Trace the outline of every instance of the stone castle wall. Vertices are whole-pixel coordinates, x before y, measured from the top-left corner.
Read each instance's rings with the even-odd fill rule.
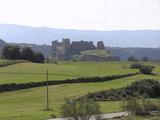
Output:
[[[73,54],[78,54],[82,51],[87,50],[95,50],[96,48],[93,43],[94,42],[82,41],[75,41],[73,42],[72,43],[70,48],[70,52]]]
[[[78,41],[73,41],[71,44],[70,39],[66,38],[68,39],[62,39],[62,42],[58,42],[58,40],[53,41],[52,44],[53,49],[54,53],[54,54],[57,58],[61,60],[68,59],[68,57],[72,54],[80,54],[81,51],[88,50],[105,49],[105,47],[103,43],[103,41],[101,41],[97,42],[97,47],[94,45],[92,41],[88,42],[90,41],[82,41],[84,40]]]

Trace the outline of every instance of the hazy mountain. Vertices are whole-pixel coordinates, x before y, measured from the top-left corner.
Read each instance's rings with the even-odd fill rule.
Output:
[[[155,47],[160,47],[160,30],[146,30],[126,31],[122,30],[116,31],[104,31],[84,30],[80,30],[62,29],[58,29],[43,27],[40,28],[27,26],[16,25],[8,24],[0,24],[0,38],[4,39],[8,42],[17,43],[22,43],[41,44],[51,44],[51,41],[56,40],[60,40],[63,38],[69,38],[73,41],[78,40],[84,40],[93,41],[95,42],[100,40],[104,41],[107,46],[129,47],[152,47],[157,48]]]

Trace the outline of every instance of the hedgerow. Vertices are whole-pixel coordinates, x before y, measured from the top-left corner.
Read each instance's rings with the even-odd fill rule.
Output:
[[[128,73],[130,74],[119,75],[115,75],[103,77],[96,77],[80,78],[75,79],[59,80],[49,80],[48,83],[48,85],[66,84],[78,83],[82,83],[97,82],[102,82],[114,80],[126,77],[138,75],[140,73]],[[43,82],[37,82],[21,83],[15,83],[1,84],[0,87],[0,92],[12,91],[24,89],[27,89],[36,87],[45,86],[47,83],[46,81],[41,81]]]

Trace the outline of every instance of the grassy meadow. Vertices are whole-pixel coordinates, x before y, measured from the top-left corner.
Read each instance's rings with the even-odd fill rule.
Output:
[[[92,55],[104,57],[111,55],[108,51],[104,50],[85,50],[87,51],[82,51],[81,54],[84,55]]]
[[[97,76],[95,77],[102,76],[107,76],[112,75],[132,73],[137,72],[137,70],[130,69],[128,68],[130,64],[131,63],[123,62],[124,63],[118,62],[102,62],[98,63],[94,62],[62,62],[64,63],[54,64],[45,64],[27,63],[23,63],[12,65],[5,67],[0,67],[0,84],[7,83],[20,83],[31,82],[44,81],[46,77],[45,74],[37,74],[40,73],[46,73],[46,69],[48,69],[50,76],[49,74],[49,79],[52,80],[61,80],[74,78],[85,77],[90,77]],[[17,74],[1,74],[3,73],[19,73]],[[30,74],[22,74],[24,73],[32,73]]]
[[[46,103],[46,97],[45,95],[46,91],[46,87],[41,87],[29,89],[10,92],[0,93],[0,120],[44,120],[48,118],[51,118],[51,114],[53,114],[60,118],[60,108],[63,103],[65,98],[70,98],[74,99],[86,94],[90,92],[94,92],[114,88],[118,88],[126,86],[136,80],[143,79],[155,79],[160,80],[160,65],[157,63],[146,63],[144,64],[156,65],[156,69],[153,71],[158,75],[142,75],[142,74],[130,77],[128,77],[111,81],[95,83],[89,83],[67,84],[49,86],[49,98],[51,111],[45,111]],[[29,75],[27,74],[17,74],[19,75],[13,74],[10,75],[6,74],[0,74],[0,84],[7,83],[18,83],[33,82],[45,80],[45,75],[34,74],[37,73],[45,73],[46,69],[48,69],[49,73],[53,73],[57,75],[49,75],[49,79],[56,80],[60,80],[64,79],[82,77],[101,76],[105,76],[119,74],[123,74],[137,72],[136,70],[129,69],[130,62],[102,62],[98,63],[92,62],[65,62],[58,64],[45,64],[25,63],[21,63],[12,65],[5,67],[0,67],[0,72],[12,73],[16,72],[17,73],[34,73]],[[108,102],[100,102],[102,111],[103,113],[122,111],[121,105],[121,101],[110,101]],[[142,120],[145,118],[135,117],[140,120]]]

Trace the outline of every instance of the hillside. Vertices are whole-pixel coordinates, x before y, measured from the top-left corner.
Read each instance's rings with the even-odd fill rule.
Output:
[[[83,51],[82,50],[81,55],[91,55],[103,57],[106,57],[110,55],[106,50],[86,50],[88,51]]]
[[[0,24],[0,37],[8,42],[15,43],[26,43],[27,40],[27,43],[42,44],[46,43],[47,44],[51,44],[51,41],[56,40],[60,40],[63,38],[69,38],[72,40],[82,40],[93,41],[95,42],[101,40],[105,42],[106,46],[110,46],[127,47],[154,47],[152,48],[160,47],[160,40],[159,42],[160,36],[160,31],[158,30],[143,30],[127,31],[123,30],[115,31],[105,31],[85,30],[81,30],[61,29],[57,29],[45,27],[38,28],[36,27],[25,26],[8,24]]]
[[[84,51],[81,51],[81,55],[79,57],[80,60],[83,61],[119,61],[119,58],[116,56],[115,56],[108,51],[106,50],[88,50]]]
[[[160,48],[123,48],[113,47],[109,47],[111,48],[107,48],[111,53],[117,56],[122,60],[126,60],[129,58],[127,57],[134,56],[140,59],[140,58],[145,57],[145,56],[150,58],[150,60],[154,60],[159,61],[160,59],[160,55],[159,57],[160,53]]]

